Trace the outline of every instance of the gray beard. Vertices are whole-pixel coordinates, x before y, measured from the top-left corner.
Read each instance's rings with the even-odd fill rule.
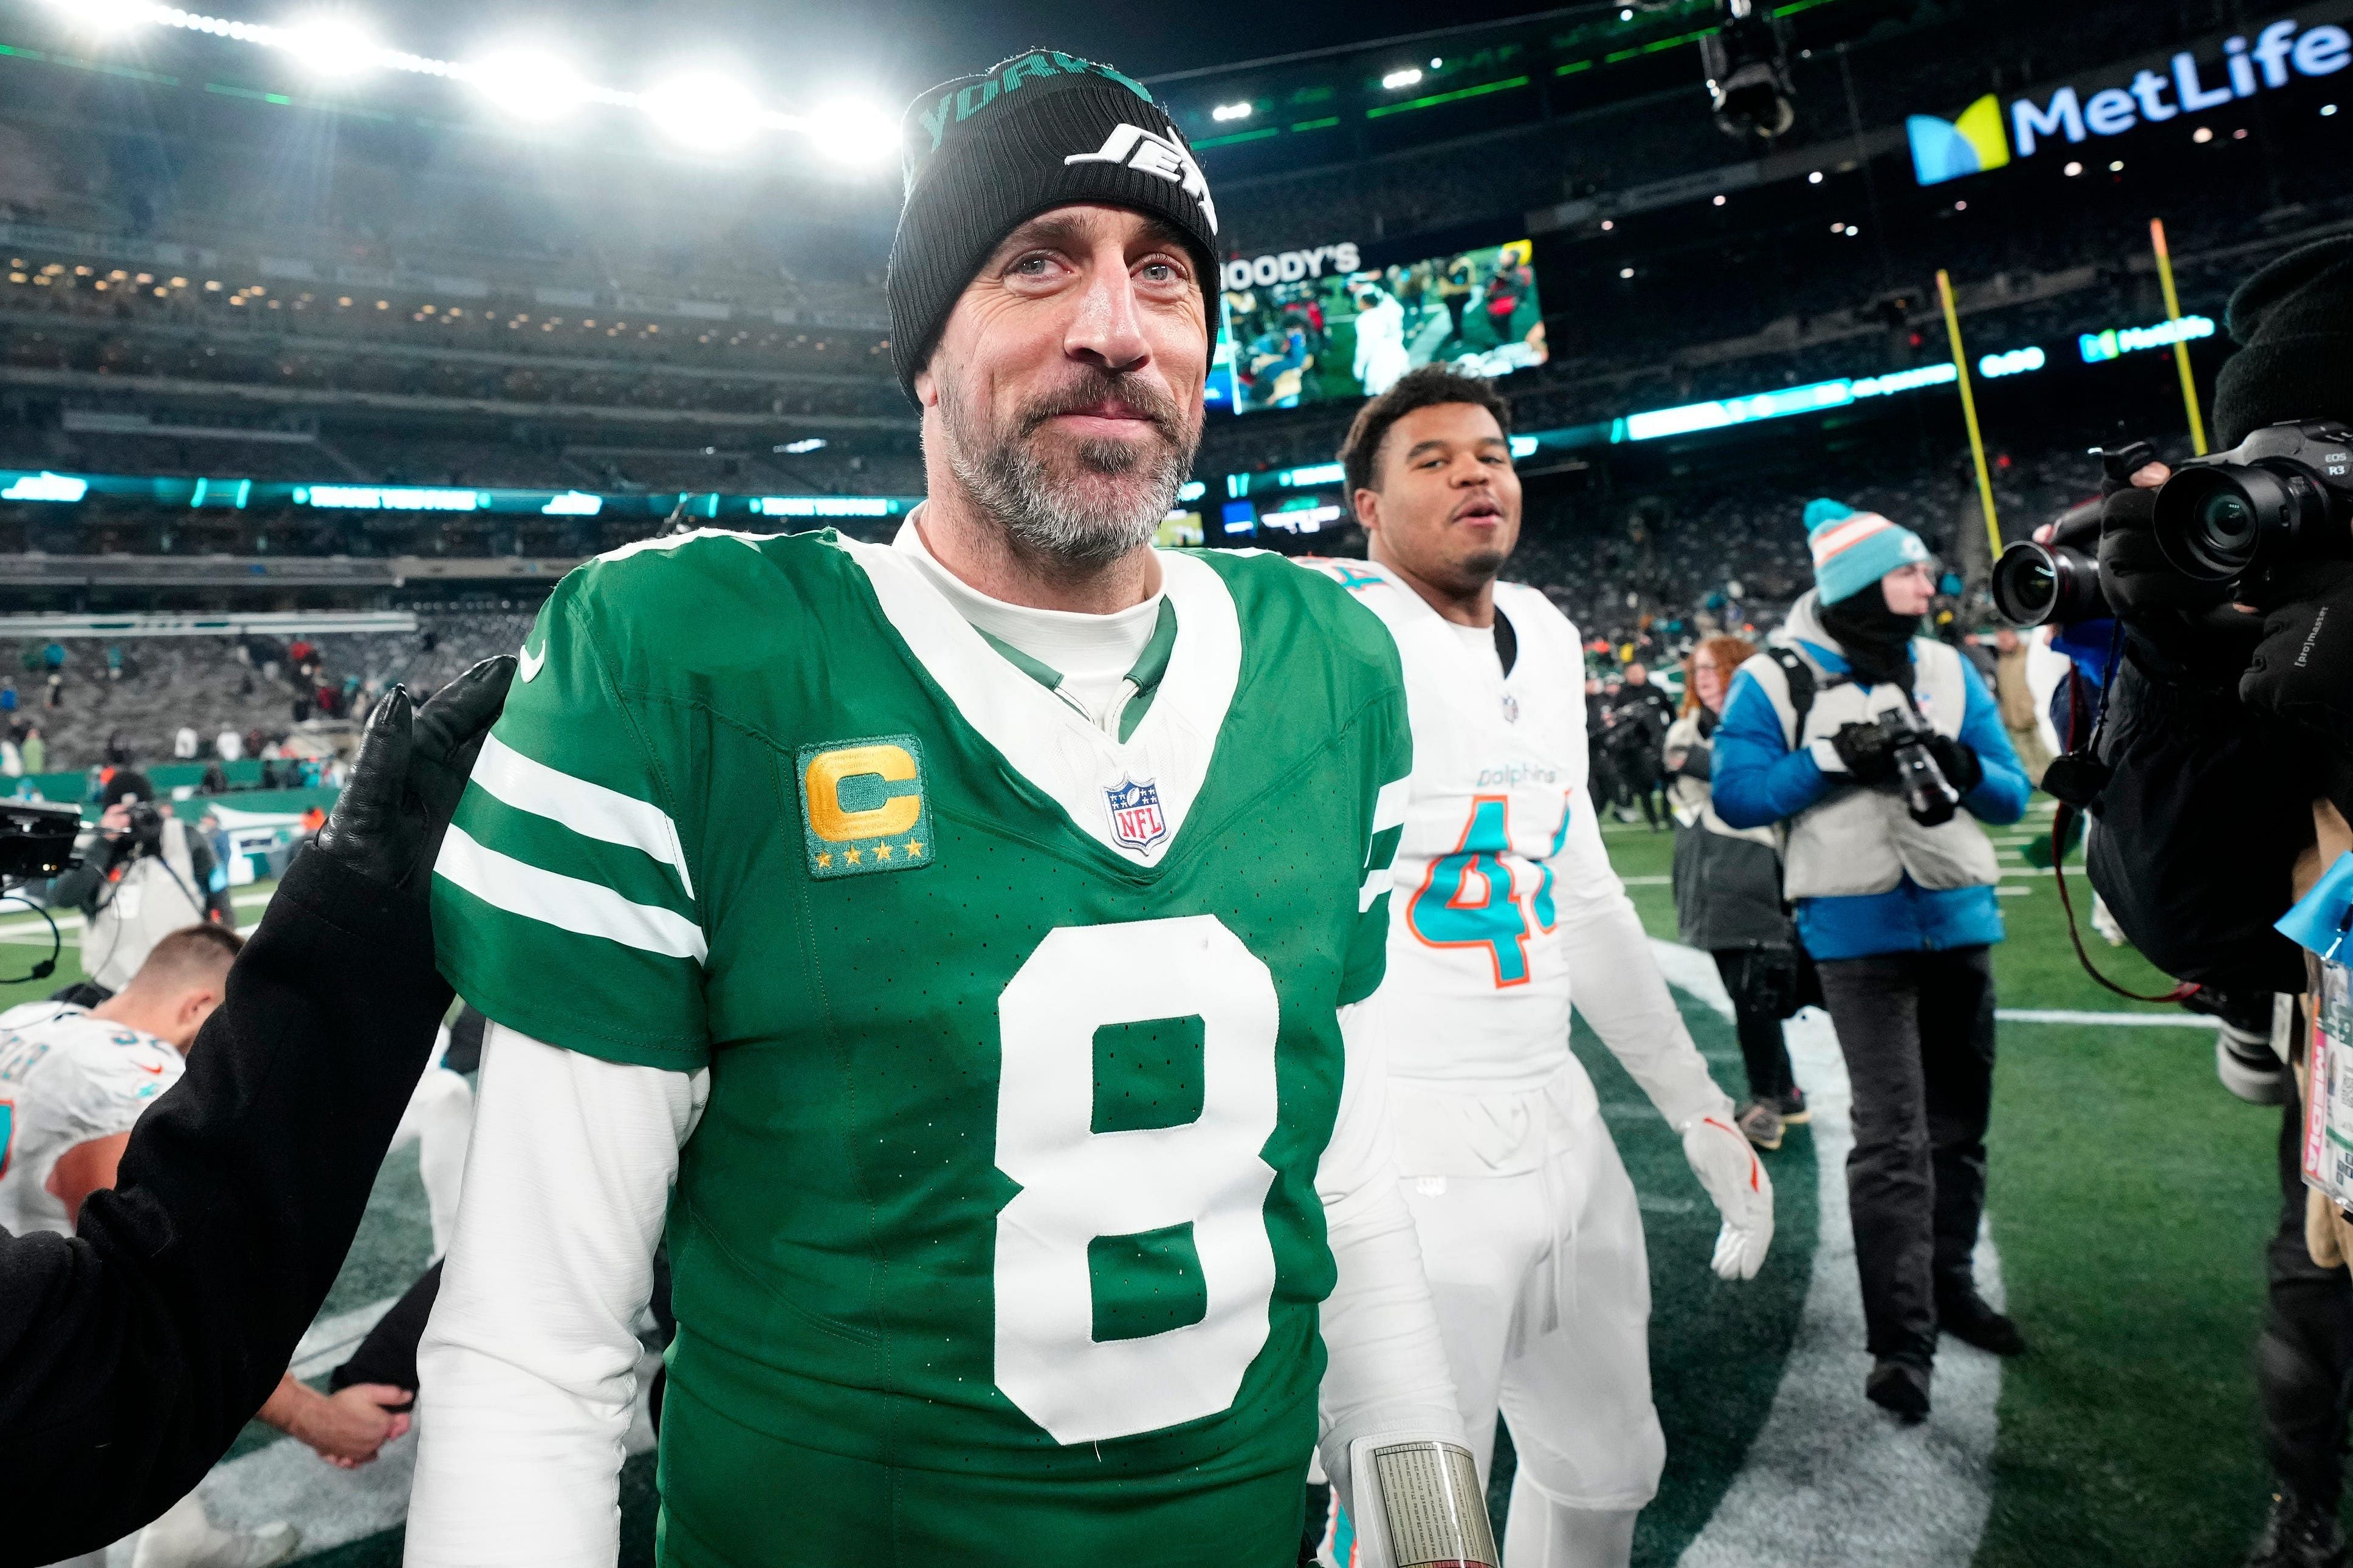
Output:
[[[1084,442],[1075,448],[1076,464],[1088,476],[1115,478],[1142,474],[1141,493],[1124,486],[1096,499],[1058,480],[1032,440],[1034,429],[1008,437],[972,430],[958,402],[944,393],[942,403],[949,468],[978,509],[1000,526],[1016,552],[1075,569],[1099,568],[1151,542],[1189,471],[1193,454],[1163,442],[1155,450],[1140,452],[1122,442]]]

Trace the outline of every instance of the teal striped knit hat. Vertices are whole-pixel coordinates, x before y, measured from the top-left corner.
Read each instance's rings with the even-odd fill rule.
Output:
[[[1835,500],[1823,498],[1811,500],[1803,511],[1820,603],[1838,603],[1879,582],[1887,574],[1910,563],[1929,561],[1931,553],[1915,533],[1876,513],[1861,512]]]

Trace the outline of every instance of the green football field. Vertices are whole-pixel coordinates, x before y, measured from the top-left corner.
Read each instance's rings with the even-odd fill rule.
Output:
[[[1705,1268],[1716,1221],[1673,1136],[1581,1024],[1575,1043],[1642,1198],[1653,1282],[1652,1381],[1670,1448],[1665,1480],[1637,1536],[1638,1563],[1975,1563],[1988,1568],[2051,1564],[2213,1564],[2237,1562],[2262,1517],[2268,1480],[2258,1454],[2252,1350],[2262,1310],[2261,1250],[2277,1212],[2272,1152],[2279,1114],[2233,1100],[2214,1081],[2211,1029],[2007,1019],[2000,1027],[1989,1222],[2002,1290],[2033,1350],[2006,1364],[1948,1347],[1939,1363],[1937,1416],[1913,1434],[1901,1434],[1862,1400],[1862,1351],[1838,1325],[1853,1292],[1852,1273],[1818,1218],[1836,1171],[1817,1169],[1816,1136],[1832,1137],[1827,1116],[1768,1157],[1779,1216],[1773,1256],[1756,1282],[1725,1285]],[[396,1564],[413,1436],[365,1470],[344,1474],[257,1426],[205,1485],[209,1508],[225,1523],[291,1518],[305,1532],[311,1564]],[[2048,872],[2030,872],[2020,855],[2026,826],[2000,836],[2010,940],[1997,953],[2004,1010],[2163,1015],[2101,991],[2078,972]],[[350,1335],[426,1265],[429,1240],[413,1149],[388,1159],[368,1216],[326,1309],[305,1373],[322,1377]],[[1651,934],[1672,939],[1668,835],[1610,824],[1605,834]],[[651,1561],[651,1455],[639,1453],[625,1468],[623,1563]],[[1686,1018],[1721,1082],[1740,1096],[1740,1068],[1729,1023],[1696,994],[1681,994]],[[2135,990],[2159,987],[2154,971],[2084,931],[2096,961]],[[16,919],[0,921],[0,973],[20,972],[38,953]],[[71,945],[56,978],[0,989],[0,1005],[42,994],[78,973]],[[1504,1446],[1495,1464],[1499,1522],[1512,1464]],[[240,917],[250,922],[269,889],[255,887]]]

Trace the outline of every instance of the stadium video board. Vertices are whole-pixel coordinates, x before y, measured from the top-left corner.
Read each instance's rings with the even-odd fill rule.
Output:
[[[1416,366],[1442,362],[1486,377],[1541,364],[1547,356],[1530,242],[1517,240],[1409,263],[1224,289],[1221,305],[1222,327],[1209,380],[1208,403],[1241,414],[1378,395]]]

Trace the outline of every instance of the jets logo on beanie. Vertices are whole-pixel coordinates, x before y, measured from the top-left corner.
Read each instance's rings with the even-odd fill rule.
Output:
[[[1168,221],[1186,237],[1205,297],[1214,289],[1217,214],[1205,177],[1180,130],[1141,84],[1109,66],[1040,48],[932,89],[911,104],[901,129],[906,194],[890,258],[886,282],[894,369],[910,395],[957,299],[1006,234],[1040,212],[1072,203],[1100,203],[1130,208]],[[1204,311],[1210,334],[1216,331],[1216,313]]]
[[[1930,558],[1930,552],[1915,533],[1876,513],[1861,512],[1835,500],[1821,498],[1808,503],[1804,514],[1820,599],[1823,605],[1837,603],[1875,584],[1893,570]]]

